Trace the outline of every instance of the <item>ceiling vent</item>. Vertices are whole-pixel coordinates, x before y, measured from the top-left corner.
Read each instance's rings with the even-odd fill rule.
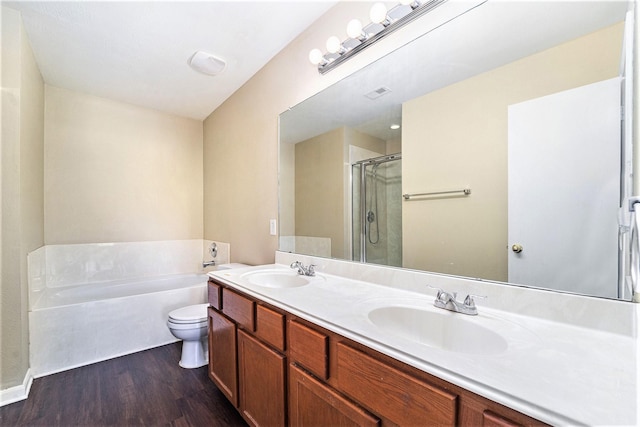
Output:
[[[223,60],[214,56],[214,55],[201,51],[197,51],[191,58],[189,61],[189,65],[194,69],[199,72],[204,74],[214,76],[221,73],[226,68],[226,62]]]
[[[387,87],[381,87],[379,88],[374,90],[364,95],[368,98],[373,100],[382,96],[392,91]]]

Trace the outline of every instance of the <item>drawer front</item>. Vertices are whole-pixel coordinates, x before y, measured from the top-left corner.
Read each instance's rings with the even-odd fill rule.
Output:
[[[221,310],[222,292],[222,287],[210,280],[208,283],[208,301],[211,307],[216,308],[214,309]]]
[[[329,340],[327,336],[295,321],[289,321],[288,329],[289,343],[289,355],[292,360],[303,366],[320,378],[325,380],[329,378],[329,369],[328,346]]]
[[[281,351],[285,351],[285,315],[277,312],[261,305],[257,305],[256,312],[256,336]]]
[[[223,288],[222,293],[222,312],[235,321],[241,326],[246,329],[253,332],[255,329],[255,303],[248,299],[226,288]]]
[[[369,356],[342,343],[337,343],[337,388],[369,408],[374,408],[376,413],[399,425],[413,425],[417,423],[427,425],[454,425],[456,420],[457,396],[437,387],[430,385]]]

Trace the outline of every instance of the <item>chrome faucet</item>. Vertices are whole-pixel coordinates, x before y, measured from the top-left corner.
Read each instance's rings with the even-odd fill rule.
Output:
[[[293,269],[296,269],[298,274],[300,275],[309,276],[315,276],[315,267],[317,267],[313,264],[310,264],[310,265],[306,267],[299,261],[295,261],[289,266]]]
[[[474,298],[487,298],[484,296],[469,294],[467,295],[463,302],[457,301],[457,292],[449,293],[439,288],[434,288],[438,290],[434,303],[434,307],[445,309],[451,311],[468,315],[477,315],[478,313]]]
[[[209,252],[212,258],[212,260],[203,262],[203,268],[204,268],[217,265],[215,259],[217,255],[217,244],[214,242],[212,242],[209,248]]]

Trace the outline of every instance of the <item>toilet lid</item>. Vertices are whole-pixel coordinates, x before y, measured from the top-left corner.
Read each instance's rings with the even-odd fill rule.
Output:
[[[207,309],[210,304],[206,303],[202,304],[193,305],[174,310],[169,313],[169,319],[180,322],[190,321],[193,322],[199,321],[206,320],[207,316]]]

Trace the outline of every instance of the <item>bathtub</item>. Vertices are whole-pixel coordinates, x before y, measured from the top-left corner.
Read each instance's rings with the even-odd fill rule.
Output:
[[[29,313],[30,335],[30,363],[34,378],[170,343],[177,340],[168,330],[166,323],[170,311],[185,306],[207,302],[207,276],[203,274],[180,274],[60,287],[47,288],[40,292]]]

